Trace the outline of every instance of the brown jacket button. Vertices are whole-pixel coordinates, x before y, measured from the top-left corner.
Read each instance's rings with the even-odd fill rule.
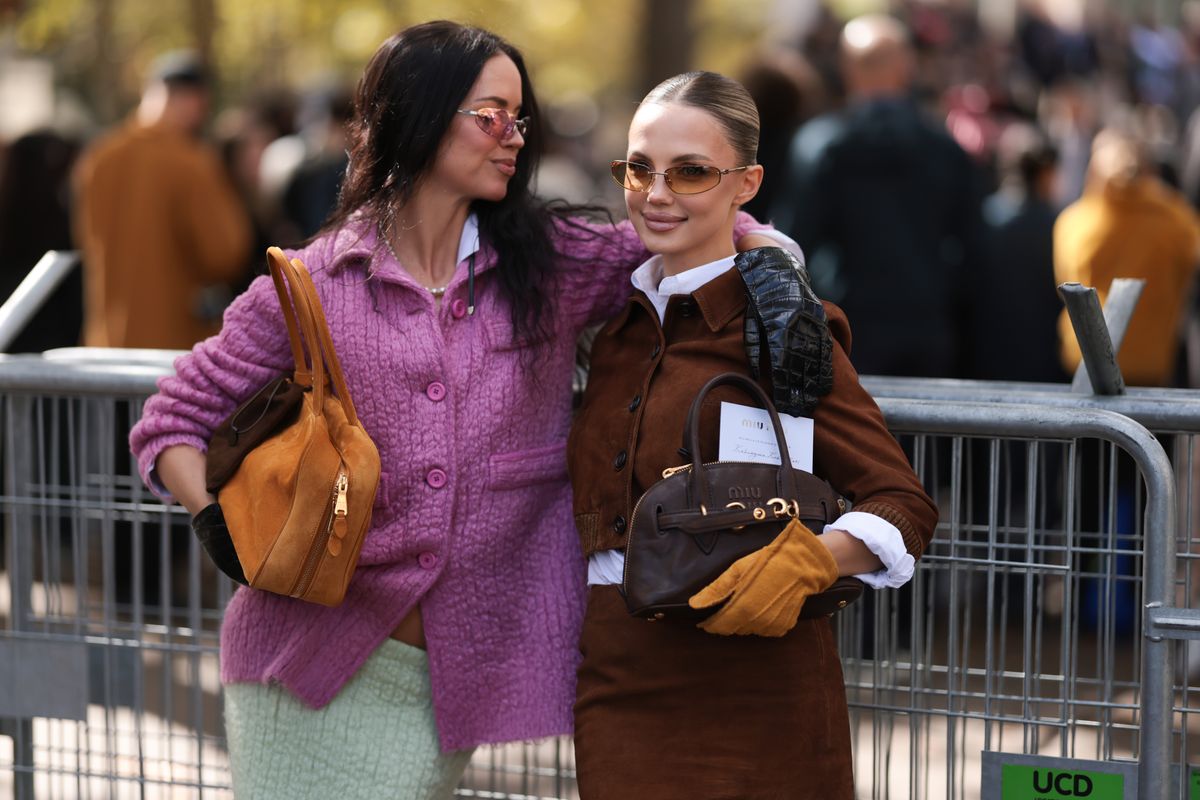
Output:
[[[691,317],[695,311],[695,304],[690,301],[681,301],[678,307],[678,310],[681,316],[686,317]]]
[[[627,461],[627,452],[623,450],[618,453],[613,462],[614,469],[621,470],[625,465]]]
[[[623,534],[626,529],[626,519],[622,516],[618,515],[615,519],[612,527],[617,534]]]
[[[632,400],[628,407],[630,412],[634,412],[639,406],[641,402],[642,398],[640,394],[637,394]]]
[[[651,355],[651,359],[657,358],[661,350],[661,345],[656,343],[652,351]]]

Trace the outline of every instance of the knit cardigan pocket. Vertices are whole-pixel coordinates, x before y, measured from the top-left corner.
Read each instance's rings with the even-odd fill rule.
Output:
[[[566,439],[563,438],[551,444],[531,449],[494,454],[489,459],[488,489],[513,489],[566,478],[567,472],[566,447]]]

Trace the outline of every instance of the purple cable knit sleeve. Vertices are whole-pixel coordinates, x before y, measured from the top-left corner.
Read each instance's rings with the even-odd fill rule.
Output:
[[[130,432],[130,447],[138,462],[140,475],[150,490],[165,500],[173,500],[167,491],[151,474],[155,462],[162,450],[175,445],[190,445],[204,452],[213,431],[243,400],[272,378],[289,371],[292,365],[286,330],[275,291],[270,276],[260,276],[226,311],[221,332],[195,346],[193,350],[174,361],[175,374],[158,380],[158,392],[145,402],[142,418]]]
[[[568,319],[576,330],[606,321],[619,311],[633,291],[630,281],[630,274],[651,255],[642,243],[632,223],[626,220],[614,225],[575,219],[570,220],[556,219],[554,237],[562,265],[559,298]],[[747,212],[738,212],[734,227],[734,242],[752,231],[773,230],[772,226],[759,223]]]

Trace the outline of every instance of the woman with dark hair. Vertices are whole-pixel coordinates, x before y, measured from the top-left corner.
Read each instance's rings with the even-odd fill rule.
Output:
[[[350,160],[339,208],[323,233],[298,253],[314,278],[359,416],[379,449],[383,472],[370,528],[344,602],[333,609],[241,587],[226,609],[220,644],[234,790],[241,797],[449,797],[475,745],[568,733],[584,587],[583,562],[572,529],[564,445],[572,407],[571,379],[576,336],[584,327],[612,316],[629,293],[628,275],[646,253],[631,226],[590,225],[536,204],[529,189],[541,142],[536,102],[520,52],[491,33],[446,21],[412,27],[386,41],[373,56],[358,87]],[[260,278],[227,311],[222,332],[176,363],[177,375],[163,380],[130,438],[146,482],[205,520],[219,519],[219,507],[203,488],[204,449],[214,427],[243,399],[289,366],[289,347],[270,279]],[[737,235],[759,227],[742,217]]]
[[[632,121],[626,159],[613,162],[613,177],[623,186],[630,218],[653,256],[632,274],[637,290],[620,313],[596,335],[586,395],[570,434],[568,454],[578,532],[588,561],[589,594],[583,630],[576,710],[576,762],[581,796],[590,800],[726,798],[852,800],[853,794],[848,708],[836,646],[828,616],[805,616],[809,601],[848,575],[880,588],[902,586],[931,536],[938,513],[848,360],[850,328],[841,309],[815,299],[800,262],[774,246],[736,255],[729,238],[739,208],[760,189],[763,167],[755,162],[760,123],[754,103],[742,85],[717,73],[693,72],[664,81],[643,100]],[[731,371],[756,380],[782,411],[812,418],[811,471],[855,505],[829,502],[825,528],[812,531],[800,521],[797,505],[815,497],[790,497],[795,512],[770,544],[734,562],[687,600],[701,621],[666,618],[653,625],[631,615],[619,589],[625,577],[625,547],[634,536],[686,536],[676,528],[630,530],[642,494],[673,469],[717,458],[719,434],[740,427],[722,409],[725,400],[744,404],[745,393],[721,385],[705,397],[699,415],[701,453],[681,452],[687,410],[704,384]],[[709,521],[737,505],[761,522],[772,500],[748,489],[727,507],[698,510]],[[619,531],[598,523],[622,519]]]

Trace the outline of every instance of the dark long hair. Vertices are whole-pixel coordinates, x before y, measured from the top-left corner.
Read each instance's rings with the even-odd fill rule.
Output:
[[[515,331],[543,335],[543,319],[553,278],[555,252],[549,229],[552,212],[534,198],[529,188],[544,146],[538,105],[522,56],[516,48],[492,32],[447,21],[435,21],[409,27],[386,40],[371,58],[356,91],[354,119],[350,126],[350,162],[336,209],[323,230],[338,228],[359,211],[382,232],[390,231],[396,210],[411,199],[434,164],[443,139],[463,101],[488,59],[504,54],[514,62],[520,74],[523,99],[522,114],[531,118],[505,197],[498,201],[475,200],[471,208],[478,216],[481,238],[495,248],[500,291],[510,306]]]

